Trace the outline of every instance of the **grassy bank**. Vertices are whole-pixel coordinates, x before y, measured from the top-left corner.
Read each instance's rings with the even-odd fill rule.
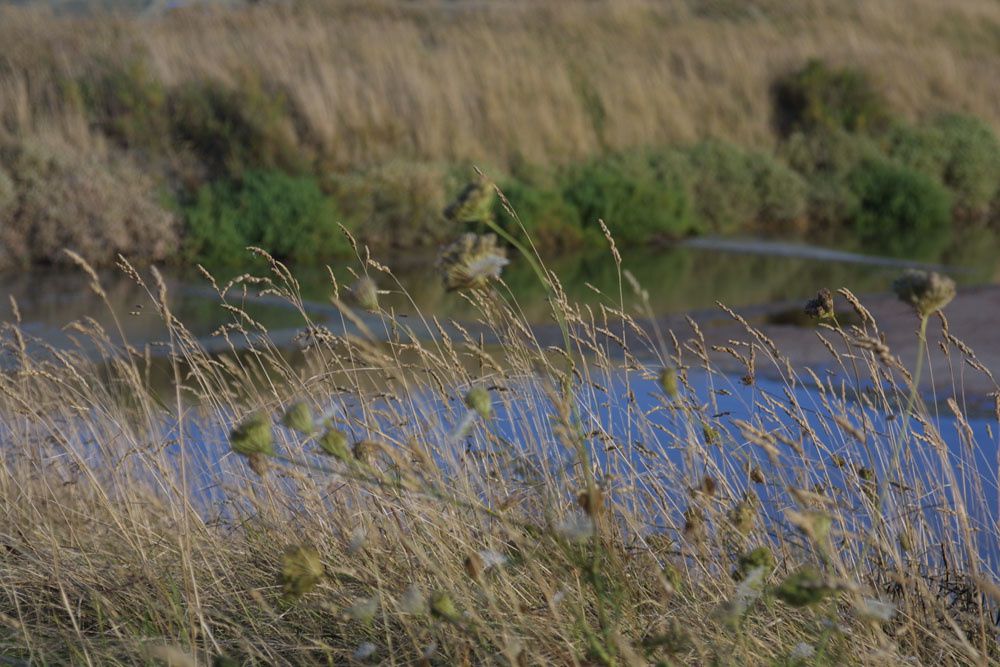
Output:
[[[949,245],[949,232],[991,235],[997,227],[998,141],[999,16],[995,5],[982,0],[860,3],[690,2],[508,3],[272,5],[232,8],[191,7],[156,17],[52,15],[31,9],[0,8],[0,215],[4,219],[0,267],[59,261],[62,246],[74,247],[93,263],[109,263],[118,252],[139,260],[233,261],[250,242],[298,263],[345,252],[336,224],[343,223],[373,247],[434,245],[459,231],[439,214],[478,164],[509,193],[537,242],[552,250],[594,243],[602,216],[623,243],[646,243],[697,233],[778,233],[896,254],[930,255]]]
[[[0,375],[0,514],[0,654],[11,664],[286,664],[744,665],[997,664],[997,542],[991,478],[979,476],[978,445],[964,427],[952,448],[913,387],[921,381],[880,340],[879,326],[848,290],[812,301],[806,310],[823,321],[833,366],[845,369],[844,386],[791,365],[765,335],[747,326],[744,337],[723,351],[709,351],[699,329],[660,333],[646,326],[643,291],[628,278],[595,309],[576,307],[550,278],[552,316],[565,328],[564,349],[545,348],[518,313],[517,294],[491,278],[503,265],[488,242],[444,254],[441,271],[476,308],[495,348],[457,330],[428,339],[433,312],[401,319],[379,306],[378,288],[395,284],[390,273],[375,261],[352,260],[360,279],[352,286],[332,285],[345,320],[358,326],[356,336],[306,327],[300,352],[278,350],[238,305],[244,285],[298,302],[297,285],[283,265],[219,290],[232,319],[217,335],[234,343],[251,334],[254,348],[210,357],[170,312],[163,285],[122,265],[145,288],[170,340],[167,364],[128,351],[85,322],[75,330],[97,344],[100,360],[71,352],[36,354],[28,331],[4,325],[11,370]],[[948,303],[948,286],[909,281],[899,289],[934,331],[945,323],[932,313]],[[952,383],[961,388],[962,372],[985,372],[969,348],[947,335],[943,352],[955,357]],[[715,354],[733,355],[746,366],[742,381],[714,372]],[[957,389],[951,407],[962,425],[963,394]],[[720,408],[727,399],[740,401],[739,415]],[[778,374],[777,391],[756,378]]]

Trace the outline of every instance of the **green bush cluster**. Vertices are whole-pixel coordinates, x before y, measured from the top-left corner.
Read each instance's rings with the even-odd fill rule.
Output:
[[[308,263],[328,260],[349,251],[348,243],[338,225],[339,216],[332,200],[321,191],[314,179],[290,175],[280,171],[247,171],[237,180],[216,181],[201,187],[184,209],[188,226],[185,249],[190,258],[216,265],[234,265],[246,260],[246,246],[262,247],[280,260]]]

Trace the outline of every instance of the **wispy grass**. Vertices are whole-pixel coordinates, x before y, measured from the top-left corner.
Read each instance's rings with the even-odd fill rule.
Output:
[[[216,289],[232,320],[216,333],[231,344],[228,354],[210,355],[169,309],[165,284],[120,262],[162,316],[165,344],[138,351],[84,320],[70,329],[99,354],[38,348],[16,321],[5,326],[5,371],[0,377],[0,527],[0,656],[37,663],[131,664],[148,658],[175,664],[225,663],[307,664],[379,661],[388,664],[993,664],[997,662],[996,479],[983,472],[957,395],[949,404],[959,426],[959,446],[949,446],[938,429],[935,411],[913,395],[910,374],[883,342],[877,324],[849,290],[839,290],[818,329],[843,375],[835,381],[794,366],[766,335],[750,326],[727,347],[710,351],[701,330],[660,331],[649,324],[649,297],[627,272],[598,306],[578,306],[536,256],[554,317],[564,326],[564,346],[550,347],[535,335],[494,263],[481,280],[455,286],[479,315],[474,322],[446,324],[429,312],[403,318],[379,305],[379,291],[403,291],[391,272],[356,245],[356,285],[331,284],[332,300],[342,314],[343,332],[310,323],[293,274],[277,261],[265,276],[246,275]],[[298,350],[280,350],[240,305],[246,290],[283,296],[304,318]],[[945,336],[945,352],[975,368],[979,362],[963,342]],[[743,380],[715,371],[719,353],[738,359],[745,369]],[[608,262],[621,264],[613,242]]]

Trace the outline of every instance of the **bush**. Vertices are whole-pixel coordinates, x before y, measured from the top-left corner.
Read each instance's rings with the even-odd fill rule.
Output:
[[[781,145],[780,154],[793,170],[806,180],[807,216],[813,235],[839,231],[844,221],[850,219],[858,207],[858,197],[848,183],[848,177],[857,166],[865,161],[876,161],[885,159],[875,142],[864,136],[851,134],[842,129],[809,133],[797,132]]]
[[[928,257],[941,250],[949,239],[951,212],[951,196],[945,189],[929,177],[904,166],[883,160],[862,162],[849,175],[848,184],[857,197],[857,208],[850,220],[853,232],[866,251],[883,252],[895,256]]]
[[[598,158],[566,170],[562,176],[564,199],[578,212],[583,230],[597,228],[597,219],[603,219],[619,242],[625,244],[645,243],[656,238],[678,238],[697,230],[698,225],[692,214],[689,193],[683,177],[683,162],[676,153],[651,154],[644,152],[629,152]]]
[[[757,220],[763,223],[786,223],[800,220],[805,215],[807,208],[808,185],[803,177],[771,156],[763,153],[752,153],[749,157],[758,203]]]
[[[217,177],[222,174],[232,178],[240,178],[246,170],[277,169],[293,173],[302,173],[310,170],[311,158],[298,140],[295,123],[285,96],[277,91],[266,89],[256,77],[245,77],[238,85],[230,88],[211,82],[188,83],[172,93],[169,102],[171,131],[175,141],[183,147],[193,152],[210,173]]]
[[[442,218],[442,211],[446,204],[446,171],[441,165],[396,161],[361,172],[333,175],[327,184],[345,217],[365,242],[378,247],[412,247],[440,243],[455,230]]]
[[[331,199],[324,195],[314,180],[277,171],[247,171],[239,181],[221,181],[201,187],[194,199],[185,209],[187,228],[185,251],[188,256],[211,265],[233,265],[247,260],[245,248],[251,245],[263,248],[280,260],[306,263],[327,260],[334,256],[346,254],[350,246],[337,225],[338,215]]]
[[[154,186],[133,163],[113,156],[105,159],[78,153],[68,146],[33,139],[0,144],[0,161],[8,172],[0,205],[0,268],[42,263],[59,263],[68,261],[62,250],[70,248],[95,265],[108,264],[119,254],[140,260],[153,261],[167,258],[176,245],[178,231],[173,215],[160,205]]]
[[[866,75],[861,71],[848,68],[838,69],[830,68],[820,60],[812,60],[801,69],[778,80],[773,87],[776,127],[784,137],[797,131],[836,130],[845,130],[849,132],[865,132],[878,131],[888,127],[890,116],[885,102]]]
[[[718,233],[730,233],[746,229],[753,223],[785,223],[800,218],[806,210],[806,183],[800,176],[767,154],[756,152],[748,152],[721,141],[712,140],[701,143],[692,148],[688,156],[696,208],[700,218],[711,231]]]
[[[980,217],[986,213],[1000,190],[1000,141],[990,127],[976,118],[953,114],[940,117],[930,124],[922,127],[896,126],[889,136],[889,152],[899,161],[944,183],[954,195],[956,205],[962,214],[969,217]]]
[[[582,227],[580,214],[563,196],[551,175],[543,171],[522,166],[514,175],[500,184],[501,190],[535,246],[541,249],[560,251],[584,246],[586,235]],[[520,229],[498,199],[495,205],[496,220],[516,236],[520,233]]]

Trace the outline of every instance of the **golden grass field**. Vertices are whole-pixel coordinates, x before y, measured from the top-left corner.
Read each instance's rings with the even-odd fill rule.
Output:
[[[103,142],[89,127],[79,101],[67,93],[67,79],[84,79],[105,64],[145,56],[152,74],[169,84],[192,80],[238,81],[250,74],[287,94],[297,115],[298,132],[323,147],[333,165],[357,167],[398,157],[504,166],[517,159],[543,164],[571,160],[611,148],[679,143],[714,135],[747,146],[769,146],[772,141],[769,88],[775,78],[814,57],[868,71],[898,113],[913,120],[942,111],[964,111],[1000,128],[1000,7],[990,0],[759,1],[744,3],[730,0],[462,3],[376,2],[266,4],[237,10],[193,8],[158,17],[80,18],[5,7],[0,15],[0,127],[13,134],[53,133],[90,150],[101,151]]]

